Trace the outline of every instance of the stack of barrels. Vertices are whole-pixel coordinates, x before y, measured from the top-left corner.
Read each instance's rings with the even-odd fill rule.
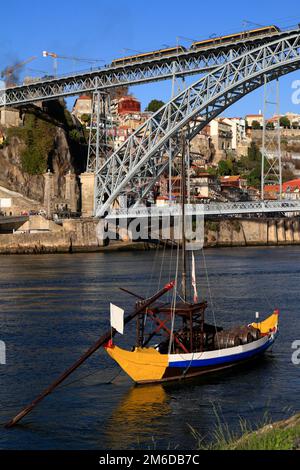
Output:
[[[259,339],[261,335],[260,331],[252,326],[242,326],[240,327],[236,327],[230,330],[224,330],[215,334],[214,343],[215,349],[224,349],[234,347],[241,345],[247,344]]]

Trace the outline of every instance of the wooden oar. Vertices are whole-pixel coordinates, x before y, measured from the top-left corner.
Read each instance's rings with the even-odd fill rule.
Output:
[[[6,428],[10,428],[17,424],[20,420],[28,414],[47,396],[52,393],[54,389],[64,381],[68,377],[80,366],[95,352],[102,346],[105,344],[118,332],[114,329],[108,331],[97,340],[81,357],[45,390],[29,405],[19,413],[10,421],[5,426]],[[171,282],[153,296],[145,301],[141,301],[135,311],[127,316],[124,320],[125,325],[159,298],[174,287],[175,283]]]

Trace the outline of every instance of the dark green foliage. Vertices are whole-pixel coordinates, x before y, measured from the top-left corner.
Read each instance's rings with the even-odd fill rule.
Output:
[[[21,127],[8,129],[7,134],[8,139],[11,137],[18,137],[26,146],[21,155],[22,168],[24,172],[35,175],[44,173],[51,165],[51,154],[55,147],[55,137],[57,134],[57,126],[59,122],[61,128],[65,131],[69,146],[75,171],[79,173],[85,170],[86,162],[86,137],[82,128],[76,126],[69,111],[67,110],[64,102],[60,100],[48,101],[44,106],[44,110],[47,114],[47,120],[32,113],[25,114],[24,125]]]
[[[36,116],[27,114],[25,118],[24,129],[23,128],[26,147],[21,156],[22,167],[24,172],[31,174],[43,174],[47,169],[47,163],[50,151],[52,150],[54,144],[55,130],[55,126],[36,117]]]
[[[81,140],[81,134],[77,129],[73,129],[69,132],[69,136],[71,140],[72,139],[75,142],[80,142]]]
[[[221,176],[228,176],[233,174],[233,161],[231,160],[221,160],[218,165],[218,174]]]
[[[151,112],[155,113],[156,112],[165,104],[163,101],[154,99],[151,101],[150,102],[145,110]]]
[[[91,120],[91,115],[89,114],[83,114],[81,117],[81,121],[86,124],[89,124]]]
[[[255,120],[253,120],[252,123],[252,129],[261,129],[261,126],[259,122]]]
[[[290,120],[285,116],[282,116],[280,119],[280,126],[286,128],[290,128],[291,126]]]

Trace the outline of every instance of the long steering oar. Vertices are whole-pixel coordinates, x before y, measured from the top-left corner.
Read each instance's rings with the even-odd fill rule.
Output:
[[[10,421],[5,425],[6,429],[12,427],[18,423],[23,418],[27,415],[47,396],[52,393],[54,389],[64,381],[68,377],[80,366],[95,352],[102,346],[108,342],[118,332],[114,329],[108,331],[103,335],[69,368],[29,405],[19,413]],[[141,301],[135,311],[127,316],[124,320],[125,325],[159,298],[174,287],[175,283],[171,282],[153,296],[145,301]]]

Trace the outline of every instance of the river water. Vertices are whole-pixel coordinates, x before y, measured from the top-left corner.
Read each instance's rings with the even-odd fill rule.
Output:
[[[62,386],[48,398],[17,427],[9,430],[0,427],[0,449],[155,449],[193,448],[196,444],[191,427],[208,441],[220,420],[234,430],[239,428],[240,419],[246,419],[250,426],[265,421],[267,415],[274,420],[285,418],[300,409],[299,379],[300,367],[292,364],[292,342],[300,337],[300,247],[272,248],[211,249],[204,252],[209,276],[209,289],[201,254],[197,262],[199,289],[202,296],[213,300],[213,310],[219,323],[226,326],[236,323],[248,323],[254,319],[255,311],[260,311],[262,316],[270,313],[274,307],[280,309],[280,335],[273,348],[260,363],[243,370],[234,370],[214,377],[177,384],[135,387],[103,351],[99,351]],[[0,256],[0,339],[6,343],[7,365],[0,365],[0,423],[7,421],[84,352],[109,325],[109,301],[130,310],[134,299],[118,290],[120,285],[143,295],[150,295],[169,278],[169,267],[174,263],[174,253],[152,252],[100,253],[68,255]],[[126,329],[126,341],[132,344],[134,325]],[[212,307],[207,312],[208,321],[212,319]]]

